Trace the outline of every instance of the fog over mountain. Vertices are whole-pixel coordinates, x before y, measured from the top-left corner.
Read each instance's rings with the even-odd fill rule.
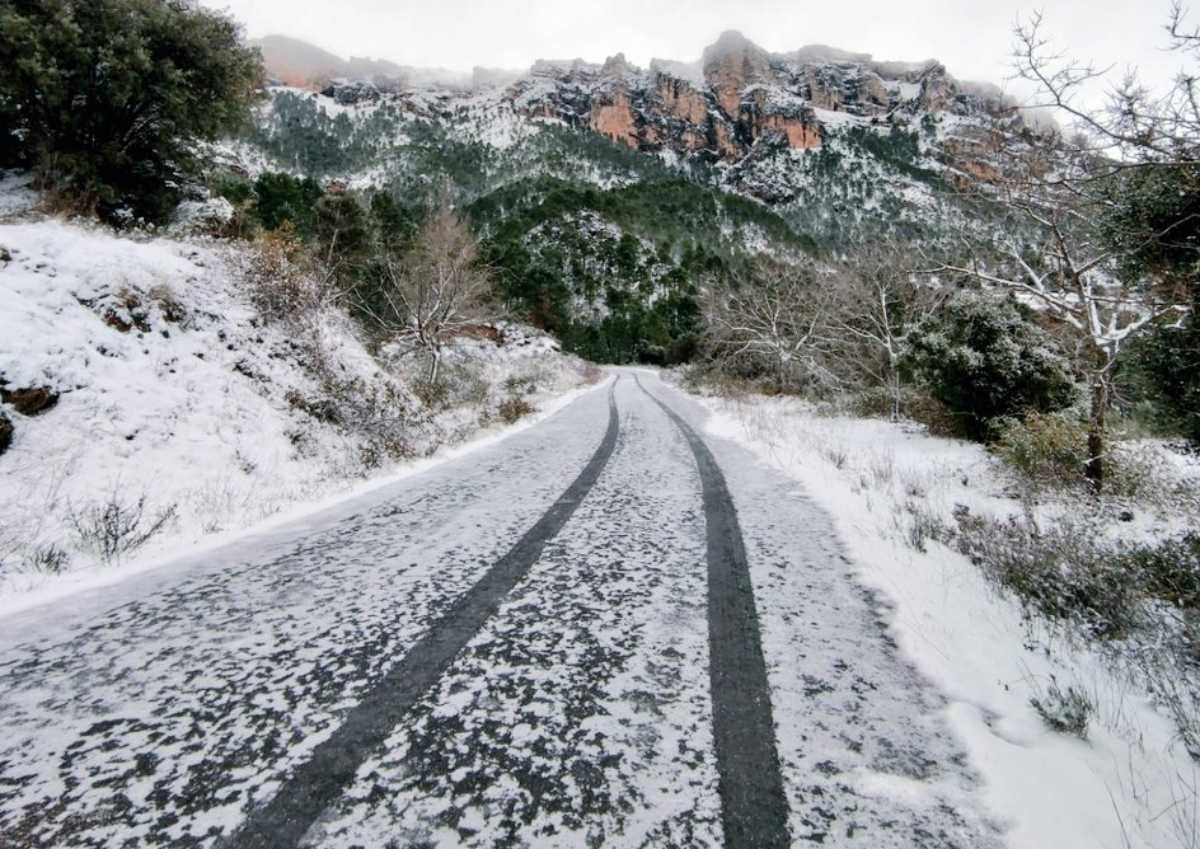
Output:
[[[555,3],[542,0],[519,4],[503,0],[483,5],[454,0],[434,5],[348,0],[335,8],[317,0],[202,0],[215,7],[224,8],[244,23],[251,38],[279,32],[315,43],[341,56],[375,56],[404,66],[448,68],[465,75],[474,67],[526,69],[538,58],[581,57],[594,61],[621,51],[635,64],[645,66],[654,58],[687,59],[719,32],[736,28],[771,52],[794,51],[799,44],[827,44],[885,59],[921,60],[935,56],[960,78],[992,81],[1024,97],[1030,93],[1008,81],[1012,26],[1037,8],[1021,0],[957,6],[926,0],[885,6],[860,0],[827,6],[759,0],[735,4],[708,1],[643,4],[625,0],[589,4]],[[1148,81],[1167,81],[1180,66],[1180,56],[1164,51],[1161,29],[1143,5],[1123,0],[1106,0],[1090,4],[1069,0],[1045,9],[1047,32],[1061,49],[1105,64],[1119,56],[1112,81],[1130,64],[1137,66]],[[1097,84],[1088,97],[1099,103],[1104,97],[1104,84]]]

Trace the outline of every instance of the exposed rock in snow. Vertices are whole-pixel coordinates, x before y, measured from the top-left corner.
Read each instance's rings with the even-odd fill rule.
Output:
[[[203,200],[186,200],[180,203],[171,215],[170,230],[179,235],[191,233],[210,233],[218,230],[232,219],[234,214],[234,206],[222,196]]]

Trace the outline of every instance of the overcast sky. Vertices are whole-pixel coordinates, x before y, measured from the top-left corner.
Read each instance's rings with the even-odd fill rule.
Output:
[[[903,0],[899,2],[760,0],[605,0],[558,2],[551,0],[421,0],[201,0],[207,5],[227,10],[244,23],[251,38],[276,33],[299,37],[345,57],[352,55],[388,59],[401,64],[469,71],[474,66],[526,69],[537,58],[581,58],[597,62],[621,50],[634,63],[644,66],[654,57],[691,61],[725,29],[736,29],[770,51],[785,51],[816,42],[874,55],[876,59],[941,60],[955,77],[1005,83],[1013,22],[1039,6],[1017,0]],[[1138,66],[1150,81],[1166,80],[1180,65],[1183,57],[1163,51],[1168,0],[1041,0],[1048,31],[1064,49],[1107,65]]]

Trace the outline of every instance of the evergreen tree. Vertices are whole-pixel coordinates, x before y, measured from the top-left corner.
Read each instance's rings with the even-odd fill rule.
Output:
[[[8,163],[35,167],[44,185],[73,200],[78,207],[110,212],[127,203],[138,216],[161,220],[177,200],[177,183],[197,169],[197,142],[215,139],[243,120],[262,73],[259,52],[243,45],[237,25],[229,18],[185,0],[6,0],[0,7],[0,153]]]

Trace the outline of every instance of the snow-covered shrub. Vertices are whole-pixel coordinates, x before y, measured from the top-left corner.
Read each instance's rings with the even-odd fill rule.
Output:
[[[682,372],[682,385],[686,390],[733,400],[745,398],[753,387],[748,381],[724,368],[722,364],[709,361],[702,361],[687,366]]]
[[[244,278],[248,286],[251,302],[264,321],[294,324],[307,322],[325,303],[329,294],[327,286],[308,262],[301,243],[293,237],[293,232],[286,226],[278,231],[263,236],[242,257]]]
[[[316,402],[334,424],[365,441],[360,453],[365,470],[375,469],[389,461],[394,462],[415,457],[429,421],[415,408],[414,399],[399,383],[381,376],[370,384],[360,376],[345,379],[327,371],[321,374],[320,388],[324,395]]]
[[[1156,545],[1139,547],[1130,552],[1129,559],[1145,578],[1148,592],[1160,599],[1182,609],[1200,612],[1200,531],[1192,531],[1163,541]]]
[[[1009,419],[996,427],[1000,437],[994,447],[995,452],[1016,474],[1021,484],[1032,490],[1085,490],[1089,485],[1084,473],[1088,458],[1086,425],[1066,416],[1029,411],[1023,419]],[[1149,448],[1133,443],[1111,443],[1106,459],[1106,491],[1109,496],[1126,497],[1155,496],[1163,488],[1160,462]]]
[[[534,407],[522,397],[510,396],[500,403],[498,410],[498,416],[505,424],[512,424],[535,411]]]
[[[1013,301],[965,293],[948,303],[942,312],[923,323],[910,339],[909,365],[926,381],[933,396],[955,414],[961,435],[980,441],[994,438],[994,424],[1002,419],[1021,416],[1028,410],[1048,412],[1066,408],[1075,398],[1070,370],[1048,334],[1027,319],[1021,307]]]
[[[902,527],[906,543],[916,551],[923,553],[927,551],[928,542],[944,538],[946,530],[945,525],[935,512],[926,504],[923,498],[913,497],[904,504],[903,510],[897,521]]]
[[[413,378],[409,384],[409,388],[425,407],[433,411],[443,411],[449,407],[450,397],[450,385],[443,379],[432,381],[421,378]]]
[[[931,436],[953,436],[960,432],[959,417],[952,410],[926,390],[909,390],[905,392],[902,408],[904,415],[911,420],[923,425]]]
[[[66,550],[55,544],[51,544],[35,546],[27,556],[25,564],[27,570],[37,573],[53,575],[62,574],[67,571],[70,561],[70,556]]]
[[[1200,760],[1200,676],[1193,642],[1188,646],[1175,646],[1154,652],[1142,651],[1132,658],[1135,676],[1145,683],[1156,704],[1166,711],[1171,718],[1181,741],[1193,760]]]
[[[503,386],[507,393],[511,395],[531,394],[536,391],[537,387],[536,378],[528,374],[514,374],[505,379]]]
[[[70,509],[69,518],[80,546],[98,557],[107,565],[142,547],[153,537],[165,528],[177,516],[177,505],[170,504],[151,514],[147,510],[147,497],[143,494],[135,500],[129,500],[115,487],[106,499],[79,510]]]
[[[489,383],[481,368],[476,364],[468,362],[454,362],[443,368],[441,378],[447,390],[447,402],[451,407],[466,406],[482,408],[487,406],[493,388]]]
[[[1030,698],[1030,703],[1049,728],[1061,733],[1068,733],[1083,739],[1087,738],[1088,724],[1095,711],[1095,705],[1089,696],[1082,690],[1072,685],[1062,689],[1055,678],[1051,675],[1050,682],[1043,692]]]
[[[999,587],[1015,594],[1024,606],[1050,620],[1075,627],[1090,638],[1110,639],[1127,635],[1142,618],[1141,593],[1136,572],[1116,544],[1106,541],[1104,530],[1105,519],[1092,513],[1081,519],[1062,518],[1041,528],[1032,518],[1011,516],[1004,520],[978,515],[961,508],[955,512],[954,544]]]
[[[171,214],[170,225],[171,232],[183,235],[192,234],[219,235],[225,232],[234,216],[235,210],[232,204],[224,197],[214,197],[201,200],[183,200]]]

